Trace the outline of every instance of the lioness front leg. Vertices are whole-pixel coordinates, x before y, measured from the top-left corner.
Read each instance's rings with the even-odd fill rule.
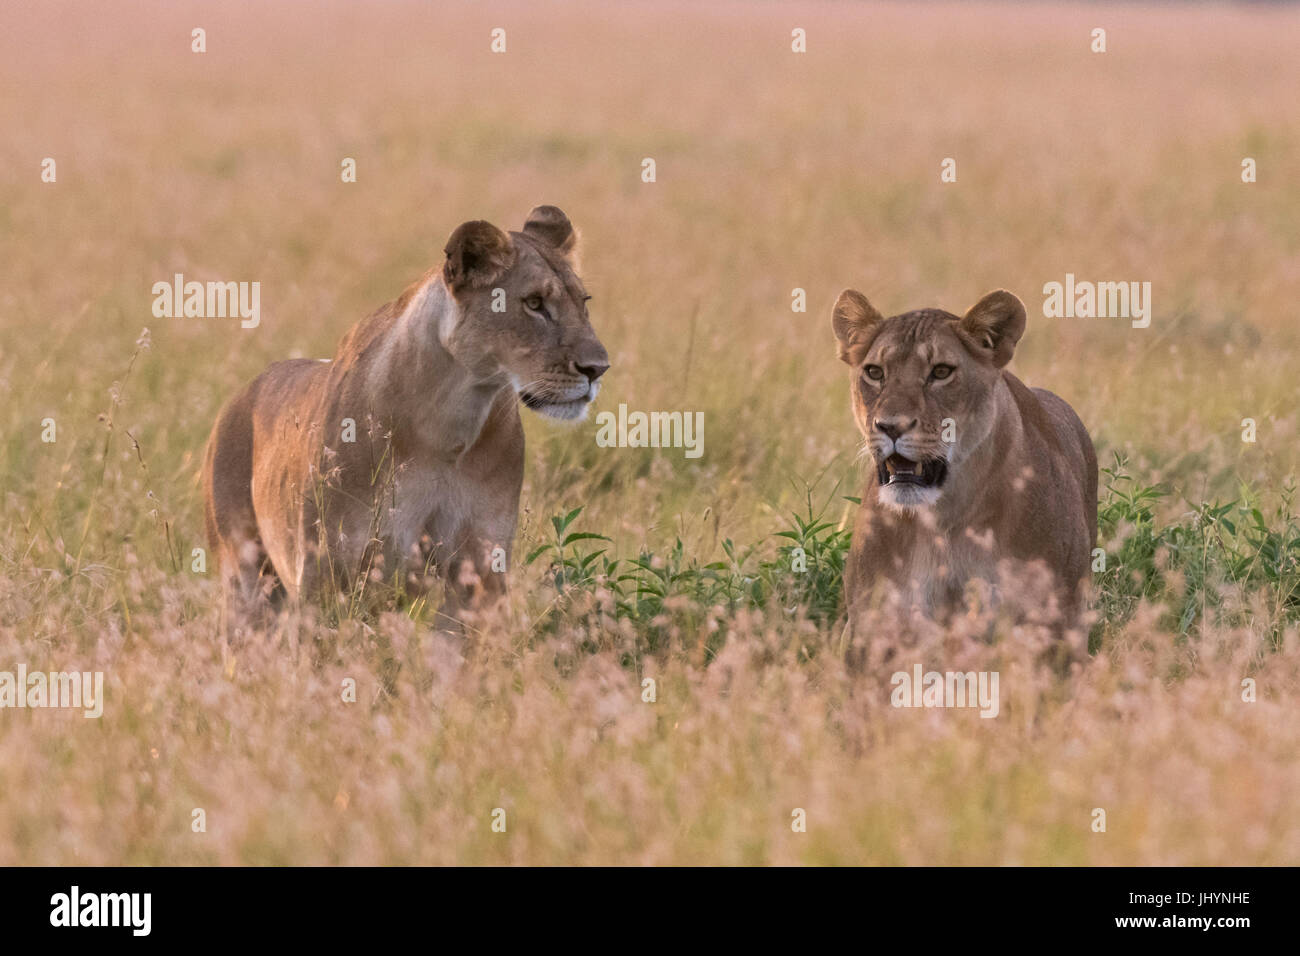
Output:
[[[284,590],[253,528],[226,538],[218,537],[216,544],[223,593],[221,634],[229,644],[236,645],[256,630],[268,627],[274,620],[276,612],[283,603]]]
[[[506,592],[506,570],[509,564],[509,542],[501,543],[476,533],[463,538],[457,547],[442,560],[439,568],[444,584],[444,601],[439,613],[440,626],[459,631],[473,625],[499,605]]]

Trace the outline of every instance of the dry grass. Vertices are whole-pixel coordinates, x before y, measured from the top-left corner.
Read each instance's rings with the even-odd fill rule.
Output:
[[[1300,642],[1274,591],[1231,588],[1221,611],[1179,633],[1155,600],[1111,624],[1097,658],[1064,684],[1034,669],[1013,632],[997,648],[931,647],[953,666],[1003,667],[1002,715],[891,709],[882,679],[847,675],[831,629],[773,611],[669,607],[654,651],[627,620],[593,632],[589,615],[536,627],[553,594],[539,564],[516,570],[512,618],[481,636],[461,666],[403,613],[299,630],[326,643],[264,642],[225,667],[215,640],[215,582],[189,571],[190,548],[202,545],[197,461],[218,404],[271,359],[329,353],[346,327],[432,265],[453,226],[472,217],[514,226],[539,201],[560,204],[584,232],[584,273],[613,366],[599,406],[705,411],[705,457],[596,448],[593,427],[561,430],[531,419],[520,554],[544,536],[549,516],[582,504],[584,527],[610,535],[612,554],[664,553],[678,537],[696,562],[717,561],[726,538],[767,548],[811,480],[856,486],[855,435],[827,318],[835,294],[853,284],[890,312],[932,304],[959,311],[992,287],[1016,290],[1032,316],[1014,370],[1070,399],[1107,458],[1121,450],[1143,484],[1165,483],[1160,522],[1248,486],[1269,512],[1296,466],[1295,303],[1300,300],[1300,190],[1296,10],[1021,6],[424,4],[138,4],[116,9],[90,3],[0,13],[0,82],[7,107],[0,147],[0,389],[0,667],[104,670],[109,700],[100,721],[58,711],[0,710],[0,863],[1300,863]],[[1152,281],[1156,317],[1145,331],[1121,321],[1042,319],[1039,289],[1065,276]],[[151,284],[174,274],[262,282],[262,327],[215,319],[153,319]],[[1088,31],[1107,26],[1111,53],[1089,53]],[[488,53],[488,30],[507,27],[509,53]],[[808,29],[809,54],[788,52],[793,26]],[[189,53],[190,28],[207,28],[208,53]],[[939,183],[939,161],[957,158],[958,184]],[[1239,183],[1245,155],[1258,159],[1260,182]],[[342,157],[357,158],[359,182],[339,182]],[[38,180],[44,156],[57,158],[58,184]],[[808,314],[791,314],[792,288],[808,290]],[[639,182],[644,156],[658,160],[658,183]],[[1091,832],[1091,808],[1107,808],[1108,833]],[[1259,421],[1258,443],[1240,441],[1242,418]],[[792,808],[808,810],[808,833],[791,832]],[[44,417],[58,420],[57,443],[39,441]],[[1258,680],[1259,701],[1240,701],[1244,676]],[[340,701],[343,678],[358,681],[358,703]],[[144,325],[152,341],[124,378]],[[657,703],[641,702],[644,676],[657,679]],[[494,807],[507,809],[507,833],[490,830]],[[194,807],[207,811],[207,833],[190,831]]]

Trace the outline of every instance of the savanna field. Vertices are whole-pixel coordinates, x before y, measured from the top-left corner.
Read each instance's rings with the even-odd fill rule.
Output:
[[[1299,9],[1024,5],[326,3],[6,5],[0,17],[0,670],[103,671],[105,711],[0,709],[0,864],[1300,864],[1300,520],[1296,370],[1300,261]],[[274,359],[330,356],[346,329],[436,264],[455,226],[480,217],[515,230],[538,203],[560,205],[578,227],[593,322],[613,362],[595,408],[704,412],[704,451],[597,447],[594,420],[568,428],[526,414],[527,465],[507,608],[458,648],[433,633],[431,604],[365,592],[305,610],[230,655],[222,651],[215,560],[193,570],[203,536],[200,460],[217,408]],[[1001,712],[892,708],[887,672],[846,665],[839,578],[863,470],[829,309],[846,285],[861,289],[886,314],[934,305],[960,314],[988,290],[1006,287],[1024,299],[1030,318],[1011,371],[1068,399],[1091,431],[1103,469],[1091,654],[1065,678],[1040,663],[1037,634],[1007,623],[990,646],[953,629],[927,634],[898,664],[1001,672]],[[179,272],[188,279],[261,282],[261,320],[154,317],[152,285]],[[1152,322],[1043,316],[1043,285],[1078,279],[1151,282]],[[1091,52],[1093,28],[1107,29],[1107,52]],[[792,29],[806,30],[807,53],[791,52]],[[943,159],[956,159],[957,182],[940,182]],[[206,53],[191,52],[193,28],[206,29]],[[1258,182],[1242,183],[1244,158],[1256,160]]]

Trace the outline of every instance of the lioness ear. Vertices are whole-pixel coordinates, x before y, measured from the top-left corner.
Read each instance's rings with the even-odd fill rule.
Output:
[[[443,268],[443,275],[448,286],[454,292],[467,288],[481,288],[498,279],[514,262],[514,247],[509,237],[489,222],[477,220],[463,223],[452,233],[444,250],[447,258]]]
[[[883,320],[882,316],[861,293],[851,289],[846,289],[839,295],[834,306],[832,319],[834,333],[838,341],[838,357],[842,361],[853,365],[856,361],[851,352],[854,347],[867,342],[875,326]]]
[[[957,324],[959,328],[978,349],[986,351],[990,360],[997,367],[1003,367],[1010,361],[1016,346],[1024,331],[1026,322],[1026,311],[1022,302],[1013,294],[1005,290],[998,290],[988,294],[975,304]]]
[[[541,205],[534,208],[529,215],[523,227],[523,232],[548,244],[564,255],[569,256],[575,248],[577,236],[574,228],[566,214],[557,207],[550,205]]]

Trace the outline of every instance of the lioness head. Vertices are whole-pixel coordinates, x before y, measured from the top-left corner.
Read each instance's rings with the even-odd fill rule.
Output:
[[[575,271],[576,233],[562,210],[546,205],[533,209],[520,232],[506,233],[484,220],[465,222],[452,233],[446,246],[442,277],[457,306],[439,336],[458,361],[487,379],[504,373],[527,408],[557,419],[582,419],[598,390],[598,380],[609,367],[608,354],[589,323],[587,302],[590,298]]]
[[[966,457],[986,438],[995,423],[995,387],[1025,328],[1026,312],[1019,298],[1004,290],[987,294],[962,317],[937,309],[923,309],[885,318],[858,291],[846,290],[839,296],[833,310],[833,327],[838,343],[838,355],[853,371],[851,390],[854,415],[876,467],[880,503],[905,511],[936,504]]]

